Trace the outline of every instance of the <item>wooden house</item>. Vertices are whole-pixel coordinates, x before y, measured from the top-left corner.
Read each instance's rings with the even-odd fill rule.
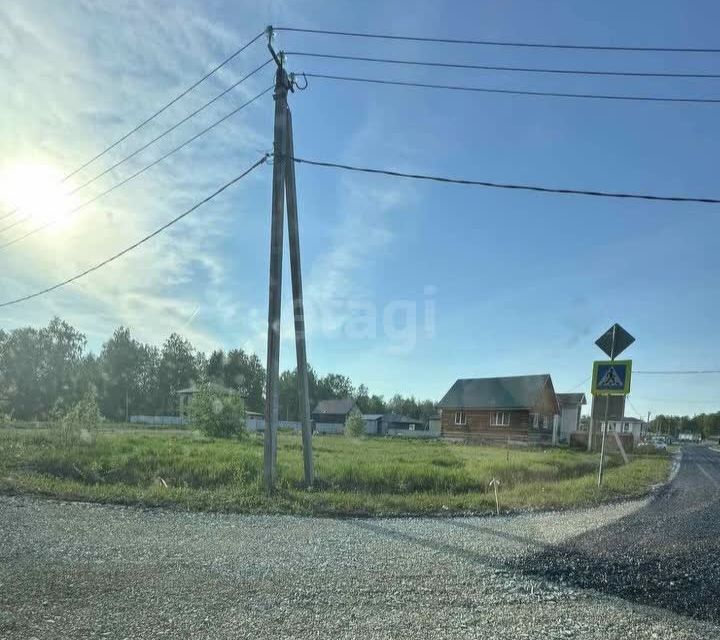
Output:
[[[535,444],[552,442],[553,426],[560,411],[550,374],[488,378],[458,379],[439,403],[441,414],[441,433],[443,437],[473,442],[504,443],[508,441]]]

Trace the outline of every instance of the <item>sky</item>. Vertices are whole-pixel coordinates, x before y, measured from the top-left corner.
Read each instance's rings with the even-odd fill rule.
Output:
[[[427,183],[301,165],[296,168],[309,361],[319,373],[342,372],[374,392],[440,399],[456,378],[551,373],[556,391],[588,391],[592,361],[603,357],[593,341],[616,321],[637,338],[626,354],[636,369],[627,414],[694,413],[720,410],[719,375],[649,375],[639,371],[720,369],[720,342],[717,337],[720,216],[719,206],[564,196]],[[22,296],[80,272],[129,245],[223,185],[272,148],[273,102],[269,93],[175,155],[76,213],[66,212],[111,187],[272,84],[270,65],[157,143],[75,194],[66,195],[199,107],[269,57],[263,39],[131,137],[61,185],[60,180],[162,106],[267,25],[459,38],[585,44],[716,48],[720,6],[712,2],[474,2],[162,1],[25,0],[0,6],[0,213],[22,204],[31,219],[0,235],[4,242],[50,219],[52,226],[0,252],[0,302]],[[588,189],[720,197],[717,179],[718,105],[611,101],[468,93],[349,83],[310,78],[307,90],[290,94],[297,157],[490,181]],[[85,333],[94,352],[118,325],[129,326],[136,338],[160,345],[173,330],[186,335],[199,350],[243,348],[265,358],[272,166],[265,165],[164,233],[106,267],[66,287],[27,302],[0,309],[0,327],[41,326],[56,314]],[[479,64],[635,71],[717,72],[720,54],[548,50],[382,41],[278,31],[273,46],[285,50]],[[288,70],[524,90],[720,98],[720,79],[616,78],[417,68],[288,56]],[[289,265],[285,247],[281,367],[294,367]]]

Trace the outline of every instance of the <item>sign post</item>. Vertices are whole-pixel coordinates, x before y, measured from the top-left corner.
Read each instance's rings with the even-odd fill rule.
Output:
[[[499,515],[499,504],[498,491],[498,487],[500,483],[500,480],[493,478],[489,484],[489,486],[493,486],[496,504],[496,515],[500,516]]]
[[[604,469],[604,459],[606,435],[608,427],[608,420],[610,401],[610,396],[615,395],[626,396],[630,390],[632,361],[615,361],[616,357],[635,341],[634,337],[616,323],[596,341],[596,345],[610,357],[610,362],[599,361],[594,363],[593,367],[592,390],[593,398],[600,395],[605,395],[605,403],[604,420],[602,424],[601,433],[600,460],[598,474],[598,488],[602,485]]]

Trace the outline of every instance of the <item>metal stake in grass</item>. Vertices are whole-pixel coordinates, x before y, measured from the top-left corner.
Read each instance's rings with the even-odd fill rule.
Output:
[[[494,492],[496,504],[496,515],[499,515],[499,509],[498,488],[499,484],[500,486],[500,482],[498,479],[494,478],[490,481],[489,486],[490,486],[494,487]]]

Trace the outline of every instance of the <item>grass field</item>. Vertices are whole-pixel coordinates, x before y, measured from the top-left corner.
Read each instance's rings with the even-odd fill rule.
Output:
[[[460,445],[434,441],[412,441],[396,439],[351,439],[329,436],[314,438],[317,483],[310,491],[302,486],[302,450],[299,436],[280,433],[278,444],[279,483],[276,492],[267,496],[262,487],[262,437],[252,435],[244,440],[213,440],[189,431],[180,432],[111,428],[97,434],[90,442],[64,442],[53,429],[0,428],[0,491],[7,493],[31,493],[63,498],[114,503],[256,513],[290,513],[324,515],[372,515],[456,513],[484,513],[495,510],[494,496],[488,484],[492,478],[500,479],[500,510],[543,509],[590,505],[619,498],[640,496],[667,477],[670,462],[667,456],[636,456],[627,467],[611,457],[604,487],[596,488],[597,456],[565,450],[514,449]]]

